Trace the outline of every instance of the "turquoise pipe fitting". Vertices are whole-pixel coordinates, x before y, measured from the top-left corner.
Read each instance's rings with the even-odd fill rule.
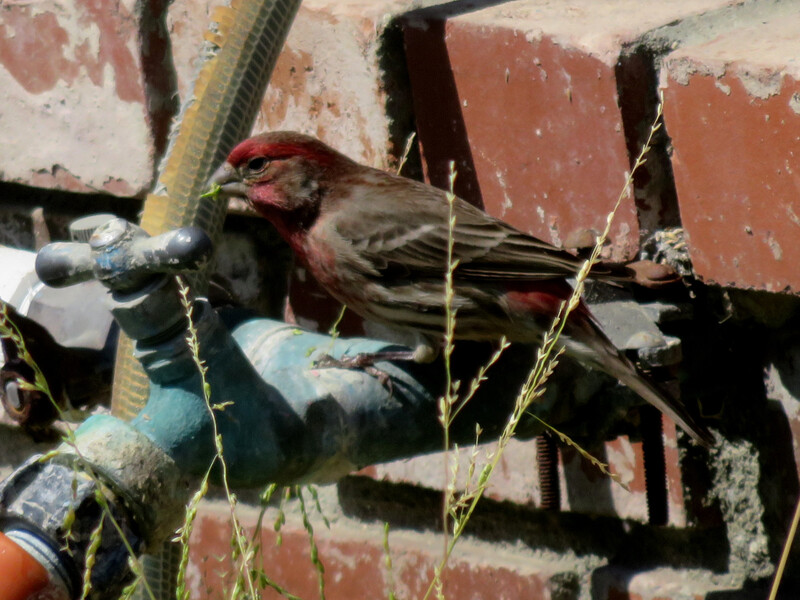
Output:
[[[211,399],[207,402],[198,366],[186,340],[187,323],[175,279],[136,259],[140,252],[155,252],[165,272],[203,265],[208,247],[200,235],[196,239],[198,253],[174,241],[195,236],[195,232],[173,232],[151,239],[117,221],[100,228],[92,240],[89,254],[81,244],[56,246],[39,255],[40,277],[66,284],[94,273],[109,289],[110,310],[124,331],[135,340],[135,352],[150,380],[149,401],[130,423],[111,416],[93,416],[74,432],[77,449],[65,444],[52,464],[89,464],[128,512],[145,549],[156,548],[180,523],[193,481],[205,474],[215,457],[213,413],[223,446],[229,484],[234,487],[256,487],[270,483],[331,482],[360,467],[442,449],[443,439],[437,404],[447,382],[441,361],[423,366],[408,362],[379,362],[375,366],[388,376],[388,384],[361,369],[317,368],[314,362],[325,353],[335,358],[398,349],[395,344],[367,339],[338,339],[301,330],[291,325],[235,312],[217,313],[204,298],[193,300],[193,325],[197,334],[200,358],[206,366]],[[515,397],[533,361],[535,349],[512,348],[492,367],[493,373],[449,428],[452,443],[473,444],[478,422],[483,431],[482,441],[495,439],[506,423]],[[593,391],[562,366],[559,376],[549,381],[548,392],[530,409],[530,413],[558,426],[578,414],[599,431],[604,421],[592,418]],[[452,360],[455,380],[469,381],[493,350],[488,345],[463,343],[458,346]],[[25,466],[0,488],[11,501],[6,507],[0,496],[0,517],[15,522],[29,518],[13,499],[23,497],[30,468]],[[517,432],[522,437],[536,435],[543,429],[538,419],[526,418]],[[69,504],[70,498],[48,498],[49,503]],[[593,414],[613,414],[605,404]]]
[[[271,482],[288,483],[302,481],[329,482],[366,465],[432,451],[442,447],[442,429],[438,421],[436,403],[444,381],[442,366],[381,362],[376,366],[390,377],[388,386],[362,370],[314,367],[314,362],[324,353],[334,357],[377,352],[398,348],[385,342],[365,339],[333,339],[325,335],[306,332],[282,322],[256,318],[244,319],[230,329],[204,299],[198,299],[194,311],[201,358],[206,365],[212,404],[226,406],[214,413],[222,439],[230,484],[236,486],[259,486]],[[198,370],[183,333],[158,344],[137,343],[136,353],[151,381],[150,396],[144,408],[128,425],[140,432],[174,460],[180,472],[200,477],[214,459],[213,429]],[[499,400],[496,388],[491,387],[473,400],[477,406],[491,398],[491,410],[483,409],[482,427],[498,430],[506,420],[510,403]],[[473,442],[475,421],[468,417],[453,430],[454,442]],[[76,431],[78,439],[86,431],[108,426],[110,417],[93,417]],[[521,382],[525,370],[517,369],[517,380]],[[504,395],[513,397],[518,384]]]
[[[228,324],[203,298],[194,301],[194,323],[211,393],[210,404],[225,406],[213,412],[222,440],[229,484],[234,487],[256,487],[270,483],[331,482],[363,466],[437,450],[444,444],[436,402],[445,383],[441,365],[381,362],[376,365],[389,377],[390,385],[361,370],[315,367],[313,362],[323,354],[340,356],[396,350],[397,346],[369,339],[334,339],[326,335],[306,332],[286,323],[231,315]],[[129,423],[108,415],[92,416],[74,432],[79,453],[111,486],[133,513],[147,547],[154,547],[179,525],[190,490],[189,480],[200,478],[212,463],[215,453],[213,425],[197,364],[186,340],[185,328],[171,336],[152,336],[136,342],[136,354],[151,382],[149,399],[140,413]],[[473,443],[477,421],[491,437],[504,426],[514,394],[528,370],[528,351],[521,359],[512,353],[497,367],[509,370],[498,383],[487,382],[450,430],[453,443]],[[158,315],[139,308],[143,303],[162,307],[166,314],[175,314],[180,303],[173,278],[148,283],[140,295],[111,293],[112,309],[124,329],[132,313],[153,322],[132,324],[130,331],[152,331]],[[474,354],[471,361],[460,361],[466,370],[455,373],[467,377],[483,360]],[[531,418],[522,431],[529,436],[540,432],[540,425]],[[534,410],[545,418],[551,406],[544,402]],[[60,448],[63,456],[75,453],[70,445]]]

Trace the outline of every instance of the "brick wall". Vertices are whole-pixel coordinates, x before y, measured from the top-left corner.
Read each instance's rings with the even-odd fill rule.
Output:
[[[518,442],[508,451],[467,539],[452,560],[445,589],[451,598],[723,599],[761,597],[778,557],[798,491],[800,367],[797,309],[800,209],[797,157],[800,153],[800,9],[792,2],[719,0],[490,1],[310,0],[304,1],[263,102],[256,129],[294,129],[315,135],[363,163],[394,170],[408,134],[417,133],[406,173],[445,187],[448,161],[457,161],[457,193],[491,213],[554,244],[581,248],[603,226],[656,112],[659,94],[664,94],[663,129],[617,216],[605,254],[618,261],[643,256],[668,262],[688,277],[679,290],[643,297],[679,307],[661,329],[680,340],[684,359],[676,373],[684,397],[696,400],[724,442],[709,453],[690,447],[666,419],[662,425],[666,468],[645,473],[641,436],[619,436],[594,448],[631,487],[628,493],[587,467],[572,450],[559,452],[560,511],[542,511],[534,443]],[[134,215],[153,180],[169,123],[191,84],[198,50],[214,1],[117,2],[112,9],[87,0],[0,3],[0,194],[2,243],[33,247],[29,211],[40,205],[56,238],[70,215],[109,207]],[[391,579],[383,563],[383,522],[390,523],[394,584],[401,598],[420,597],[441,548],[439,513],[443,458],[434,455],[368,468],[321,493],[331,529],[314,519],[328,598],[385,597]],[[246,301],[265,312],[280,310],[283,292],[268,297],[269,281],[283,278],[269,257],[280,247],[259,222],[241,214],[228,222],[220,264]],[[317,583],[296,502],[290,502],[280,549],[270,526],[263,530],[265,569],[276,581],[301,597],[314,597]],[[197,527],[190,574],[195,598],[214,598],[231,580],[219,575],[229,546],[225,511],[209,502]],[[287,314],[304,325],[326,329],[339,310],[298,266],[291,270]],[[666,479],[665,527],[649,523],[646,479]],[[352,318],[344,326],[348,332],[376,331]],[[788,572],[787,590],[800,581],[796,567]],[[248,509],[244,520],[254,525],[257,515]]]

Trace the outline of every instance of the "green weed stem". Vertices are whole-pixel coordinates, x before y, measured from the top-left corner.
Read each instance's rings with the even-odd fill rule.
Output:
[[[256,588],[251,571],[248,566],[251,549],[243,528],[236,514],[237,499],[230,489],[227,464],[224,458],[223,441],[219,429],[216,417],[216,411],[224,410],[226,403],[211,404],[211,387],[207,378],[208,367],[200,356],[200,346],[196,328],[193,321],[193,304],[188,287],[181,277],[177,277],[181,302],[187,317],[187,329],[186,340],[201,379],[202,389],[206,407],[211,421],[215,448],[215,455],[210,466],[209,472],[216,462],[220,466],[222,486],[229,506],[232,529],[233,544],[240,562],[239,577],[235,590],[239,588],[239,581],[243,581],[251,600],[257,600]],[[202,494],[197,501],[201,500]],[[189,531],[186,535],[188,540]]]

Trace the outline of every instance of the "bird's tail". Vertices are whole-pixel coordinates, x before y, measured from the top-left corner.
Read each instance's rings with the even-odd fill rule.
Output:
[[[704,425],[696,420],[681,401],[672,397],[652,383],[632,362],[622,355],[589,316],[589,319],[578,319],[579,323],[572,322],[573,326],[564,341],[567,353],[575,355],[583,361],[594,365],[616,378],[644,399],[672,419],[698,443],[706,447],[713,445],[715,440],[710,430]]]
[[[621,369],[608,370],[609,373],[614,375],[623,383],[672,419],[698,443],[709,448],[714,442],[714,437],[707,427],[697,421],[680,401],[669,396],[653,384],[642,374],[638,372],[633,364],[621,357],[621,362],[627,362],[629,365],[620,365]]]

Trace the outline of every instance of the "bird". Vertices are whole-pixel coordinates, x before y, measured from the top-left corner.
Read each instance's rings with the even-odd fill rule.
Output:
[[[463,200],[431,185],[357,163],[314,137],[291,131],[273,131],[251,137],[236,145],[208,183],[217,194],[244,200],[273,225],[300,261],[329,294],[362,317],[395,329],[414,333],[418,341],[415,349],[380,358],[410,359],[419,362],[434,360],[443,344],[447,315],[445,277],[453,263],[451,308],[455,313],[455,339],[498,341],[503,335],[510,342],[540,344],[561,306],[574,292],[567,279],[577,275],[585,261],[566,251],[519,230]],[[586,366],[607,372],[673,419],[700,445],[710,446],[714,435],[678,400],[660,389],[614,346],[582,300],[569,315],[559,340],[565,352]],[[602,281],[630,281],[636,275],[623,265],[597,263],[590,275]],[[450,226],[451,209],[456,223]]]

